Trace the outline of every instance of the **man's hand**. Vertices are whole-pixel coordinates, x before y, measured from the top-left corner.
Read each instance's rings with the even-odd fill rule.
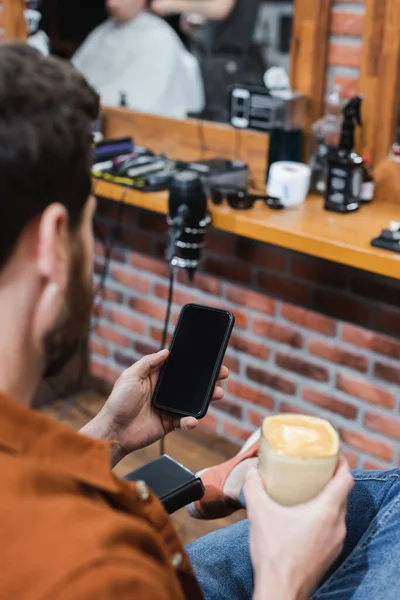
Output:
[[[235,5],[237,0],[154,0],[151,4],[151,9],[156,13],[163,16],[170,14],[189,13],[197,14],[211,20],[223,20],[227,18]]]
[[[194,417],[181,417],[159,411],[152,406],[152,398],[154,390],[161,368],[169,354],[166,349],[156,354],[145,357],[124,372],[117,381],[109,398],[100,412],[81,432],[91,437],[103,439],[109,439],[117,442],[112,459],[113,466],[129,453],[154,443],[176,429],[191,430],[197,428],[198,422]],[[218,384],[214,391],[213,400],[223,399],[224,391]],[[227,378],[229,374],[227,367],[222,367],[219,377],[219,382]]]
[[[244,486],[250,529],[250,549],[255,577],[255,585],[254,600],[307,600],[331,565],[341,552],[346,533],[345,519],[348,495],[353,486],[353,480],[346,460],[341,458],[335,475],[320,495],[309,503],[293,507],[283,507],[272,501],[268,496],[257,472],[250,474]]]

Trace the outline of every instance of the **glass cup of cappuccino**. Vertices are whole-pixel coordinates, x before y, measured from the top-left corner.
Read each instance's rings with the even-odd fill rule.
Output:
[[[339,454],[339,437],[333,426],[327,420],[303,415],[287,414],[268,416],[263,422],[260,443],[259,466],[259,474],[270,497],[279,504],[289,506],[305,503],[317,496],[332,477],[337,465]]]

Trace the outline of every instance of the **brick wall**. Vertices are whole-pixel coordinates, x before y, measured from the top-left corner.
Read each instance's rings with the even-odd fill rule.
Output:
[[[202,268],[193,286],[187,285],[184,273],[179,274],[174,296],[172,320],[173,325],[183,304],[193,301],[210,305],[227,307],[235,313],[236,325],[226,360],[231,372],[226,398],[213,406],[202,425],[236,442],[243,441],[269,411],[299,411],[328,417],[339,429],[351,464],[365,467],[397,465],[400,459],[398,443],[400,436],[400,283],[391,280],[213,230],[209,230]],[[91,365],[94,376],[113,382],[122,370],[144,354],[157,350],[160,344],[168,289],[167,268],[163,259],[165,227],[164,217],[125,206],[121,234],[113,252],[103,301],[98,302],[99,317],[91,342]],[[108,236],[115,228],[116,204],[101,200],[96,225],[100,236]],[[98,241],[96,247],[96,278],[103,270],[103,245]]]
[[[330,41],[328,59],[327,86],[333,81],[340,84],[346,97],[353,96],[358,93],[358,86],[361,52],[362,38],[365,10],[365,4],[366,0],[334,0],[331,22]]]

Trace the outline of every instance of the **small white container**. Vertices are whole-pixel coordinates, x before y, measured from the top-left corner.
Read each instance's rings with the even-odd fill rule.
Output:
[[[281,161],[272,164],[270,169],[267,187],[267,193],[274,197],[278,197],[285,207],[295,207],[301,205],[305,200],[309,191],[311,175],[311,170],[309,166],[301,163],[286,161]]]

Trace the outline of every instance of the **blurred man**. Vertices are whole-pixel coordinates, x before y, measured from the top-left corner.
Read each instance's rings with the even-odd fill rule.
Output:
[[[184,47],[178,36],[163,19],[145,10],[146,0],[107,0],[106,5],[110,18],[92,32],[73,58],[73,63],[85,76],[99,94],[103,105],[116,106],[123,105],[136,110],[169,117],[184,118],[190,113],[200,112],[204,105],[204,94],[200,71],[197,61]]]

